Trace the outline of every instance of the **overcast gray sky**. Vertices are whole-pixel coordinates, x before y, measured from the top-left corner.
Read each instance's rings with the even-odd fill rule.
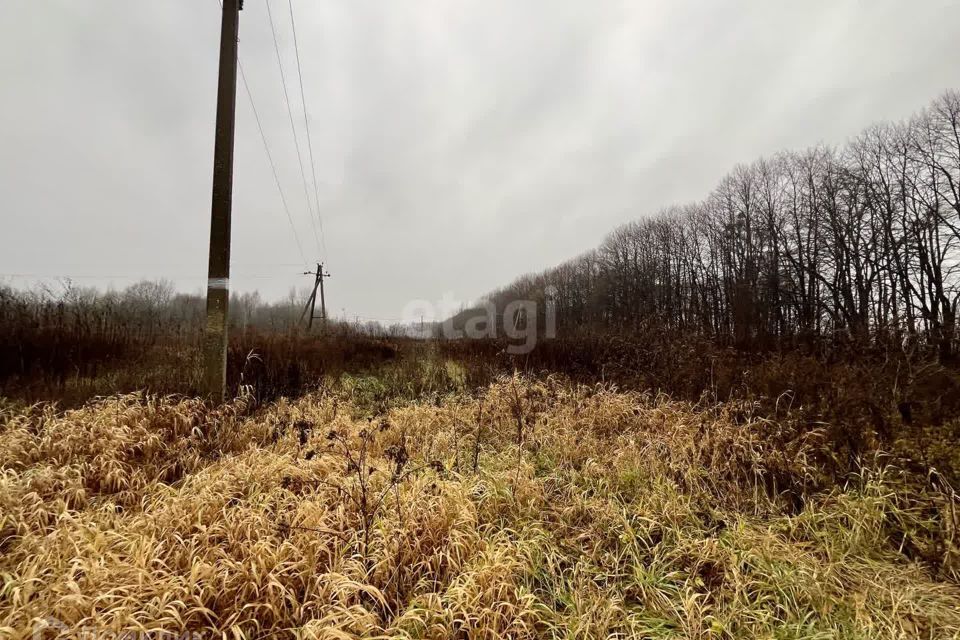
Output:
[[[733,165],[784,149],[843,142],[874,121],[904,119],[947,88],[960,87],[960,2],[947,0],[670,1],[666,0],[293,0],[319,181],[320,207],[332,279],[327,292],[331,313],[396,318],[410,299],[472,299],[525,273],[554,265],[598,244],[612,227],[668,205],[701,199]],[[79,284],[121,287],[139,277],[168,277],[184,290],[198,291],[205,285],[219,29],[218,0],[3,0],[0,30],[0,274],[75,275]],[[246,95],[241,86],[238,101],[233,239],[233,286],[277,298],[306,280]],[[241,57],[308,261],[318,258],[286,109],[264,0],[248,0],[241,16]],[[305,135],[287,1],[271,0],[299,135]]]

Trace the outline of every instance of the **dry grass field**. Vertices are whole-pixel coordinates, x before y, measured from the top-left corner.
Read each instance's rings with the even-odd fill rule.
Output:
[[[216,410],[190,398],[138,394],[100,398],[66,412],[47,405],[8,407],[0,418],[0,637],[400,638],[960,638],[960,604],[957,496],[943,478],[902,473],[893,458],[874,455],[841,480],[825,475],[830,449],[821,431],[761,417],[750,403],[695,404],[602,386],[577,386],[559,379],[504,377],[476,393],[448,393],[421,400],[371,401],[368,379],[346,377],[295,400],[281,399],[259,408],[242,398]]]
[[[0,1],[0,206],[0,640],[960,640],[960,91],[956,87],[960,2],[743,2],[580,2],[246,2],[107,2]]]

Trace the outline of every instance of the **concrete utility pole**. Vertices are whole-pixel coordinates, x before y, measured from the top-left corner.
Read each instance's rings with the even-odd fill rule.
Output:
[[[315,311],[316,296],[319,288],[321,303],[321,311],[322,327],[325,332],[327,325],[327,316],[325,304],[324,279],[330,277],[330,274],[325,272],[322,262],[317,264],[316,272],[304,272],[304,275],[315,275],[315,281],[314,287],[301,316],[301,322],[309,310],[308,329],[312,329],[313,320],[316,318]]]
[[[239,12],[242,8],[243,0],[223,0],[215,143],[215,152],[211,216],[206,317],[204,341],[204,390],[210,400],[224,401],[226,393],[227,321],[229,294],[230,246],[232,203],[239,21]]]

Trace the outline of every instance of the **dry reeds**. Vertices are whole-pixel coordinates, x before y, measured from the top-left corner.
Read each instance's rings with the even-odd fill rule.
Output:
[[[354,405],[353,393],[326,390],[252,411],[244,399],[215,411],[194,400],[140,395],[109,397],[64,413],[45,406],[6,410],[0,418],[0,630],[24,639],[48,623],[47,638],[83,632],[196,633],[203,637],[446,638],[942,638],[960,635],[956,497],[945,483],[921,483],[892,467],[868,460],[839,487],[820,478],[821,433],[800,433],[754,415],[749,406],[734,403],[706,406],[597,386],[508,378],[493,383],[480,398],[457,394],[388,407],[378,414]]]

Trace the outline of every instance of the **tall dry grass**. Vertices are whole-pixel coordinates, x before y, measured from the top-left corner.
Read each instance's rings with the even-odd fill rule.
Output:
[[[0,396],[27,402],[56,399],[62,406],[77,406],[95,396],[146,390],[155,393],[192,395],[201,392],[202,368],[200,357],[204,321],[202,297],[175,294],[170,284],[142,282],[118,293],[68,287],[61,292],[15,290],[0,284]],[[233,301],[227,372],[228,393],[235,396],[242,386],[263,402],[312,388],[325,376],[337,376],[346,371],[359,372],[392,360],[396,355],[399,340],[388,340],[347,324],[331,322],[327,332],[307,332],[299,322],[299,303],[262,304],[255,295],[238,297]]]
[[[954,444],[960,439],[960,369],[890,345],[859,348],[785,343],[779,350],[754,352],[724,348],[705,338],[650,328],[639,332],[623,334],[581,333],[541,341],[530,354],[509,355],[502,340],[455,340],[439,342],[438,351],[463,365],[469,385],[485,384],[498,374],[517,370],[534,375],[560,373],[582,383],[609,382],[626,389],[663,391],[672,397],[692,401],[750,401],[756,412],[776,421],[789,409],[794,420],[822,426],[831,445],[831,459],[826,461],[838,474],[857,470],[859,460],[881,451],[893,451],[908,459],[912,469],[924,474],[933,469],[960,485],[960,452]]]
[[[822,477],[823,433],[763,419],[746,403],[697,405],[648,394],[619,392],[608,386],[574,386],[552,378],[536,381],[503,377],[477,395],[455,394],[385,406],[360,402],[356,384],[254,409],[245,399],[214,411],[193,400],[140,395],[109,397],[63,413],[46,406],[4,411],[0,428],[0,630],[12,637],[28,637],[51,616],[68,626],[61,636],[89,632],[196,632],[204,637],[403,638],[948,638],[960,635],[957,497],[941,479],[916,479],[881,460],[867,460],[839,486]]]

